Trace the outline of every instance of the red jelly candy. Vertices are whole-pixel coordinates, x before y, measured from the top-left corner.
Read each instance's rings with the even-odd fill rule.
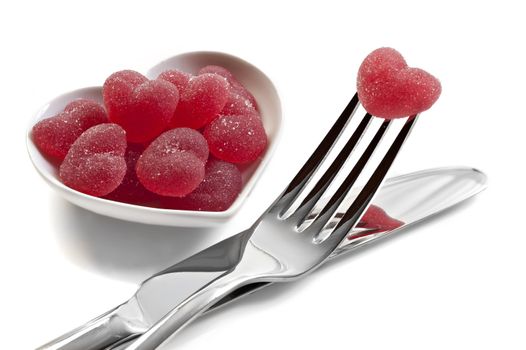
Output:
[[[261,121],[258,117],[253,115],[241,116],[221,116],[210,123],[204,130],[204,135],[208,143],[211,152],[216,158],[233,163],[247,163],[255,160],[262,154],[266,147],[267,143],[267,137]]]
[[[177,152],[161,159],[158,158],[150,152],[146,152],[138,159],[136,171],[140,182],[149,190],[153,192],[164,196],[181,197],[186,195],[194,190],[204,178],[204,164],[192,152]]]
[[[220,114],[223,115],[253,115],[259,117],[259,113],[254,106],[249,100],[232,90],[229,94],[229,98],[226,103]]]
[[[180,94],[181,95],[186,88],[192,76],[191,74],[175,69],[171,70],[168,70],[161,73],[158,78],[169,82],[173,84],[177,87]]]
[[[93,127],[87,130],[77,139],[68,152],[67,157],[72,157],[78,158],[95,154],[106,153],[117,156],[123,156],[127,147],[125,131],[118,124],[109,123],[105,123]]]
[[[228,99],[229,90],[229,86],[226,80],[221,76],[214,74],[204,74],[193,78],[189,82],[185,90],[182,92],[180,101],[171,123],[171,127],[189,127],[194,129],[198,129],[206,125],[218,115],[225,105]]]
[[[197,131],[189,128],[177,128],[164,133],[151,143],[138,160],[136,170],[139,181],[149,190],[160,195],[172,197],[182,197],[193,191],[203,180],[205,172],[205,163],[208,157],[208,148],[207,143],[203,136]]]
[[[153,139],[166,129],[172,118],[179,100],[179,92],[174,85],[161,79],[151,81],[137,72],[127,70],[113,73],[105,82],[103,88],[104,101],[108,110],[109,120],[122,126],[126,130],[128,141],[136,143],[148,142]]]
[[[441,84],[435,77],[421,69],[408,67],[402,55],[392,48],[381,48],[374,51],[367,56],[359,68],[357,82],[357,90],[361,103],[370,114],[388,119],[410,116],[429,109],[437,100],[441,92]]]
[[[110,113],[115,113],[129,105],[130,99],[130,95],[132,95],[136,87],[148,81],[146,77],[139,73],[131,70],[124,70],[112,74],[107,78],[103,87],[104,102]]]
[[[210,211],[223,211],[229,208],[238,196],[242,188],[242,178],[239,169],[233,164],[211,158],[206,164],[204,180],[201,183],[194,191],[182,198],[174,198],[162,197],[162,203],[166,208],[187,210]]]
[[[124,178],[126,171],[126,163],[124,157],[126,146],[126,133],[119,125],[106,123],[95,126],[85,131],[72,145],[59,169],[59,176],[65,185],[81,192],[95,196],[103,196],[108,194],[118,187]]]
[[[85,99],[78,99],[68,104],[63,111],[53,117],[42,120],[35,125],[32,130],[33,139],[38,148],[46,155],[56,158],[60,160],[64,159],[69,149],[74,142],[83,132],[91,127],[99,124],[108,122],[108,118],[104,109],[101,105],[94,101]]]
[[[165,132],[158,137],[154,142],[152,142],[148,148],[149,152],[153,152],[160,157],[178,152],[192,152],[205,164],[209,155],[209,148],[206,140],[200,132],[190,128],[176,128]]]
[[[245,99],[249,100],[253,107],[257,110],[258,108],[256,100],[252,94],[241,84],[229,70],[223,67],[215,65],[209,65],[200,69],[198,73],[199,75],[208,73],[217,74],[224,77],[230,85],[232,90],[239,95],[245,97]]]
[[[129,144],[126,150],[124,157],[126,162],[127,170],[125,175],[120,185],[105,198],[128,203],[146,203],[152,201],[156,198],[155,194],[147,190],[139,181],[136,174],[136,164],[140,156],[144,150],[144,146],[137,144]]]

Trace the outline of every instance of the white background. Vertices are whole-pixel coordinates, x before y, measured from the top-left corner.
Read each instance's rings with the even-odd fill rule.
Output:
[[[490,179],[489,190],[457,209],[333,265],[298,283],[271,288],[194,323],[172,340],[165,349],[337,349],[526,349],[526,315],[524,182],[526,54],[524,35],[526,27],[520,1],[426,2],[364,0],[359,2],[321,2],[175,1],[137,3],[130,1],[3,1],[0,7],[1,186],[1,328],[3,349],[31,349],[109,309],[132,295],[137,283],[155,271],[249,225],[285,185],[336,118],[354,91],[356,70],[367,53],[380,46],[393,46],[405,55],[410,65],[423,67],[441,79],[444,91],[438,103],[421,118],[392,172],[399,173],[443,165],[471,165],[486,171]],[[233,220],[220,230],[205,231],[148,227],[105,218],[73,207],[53,193],[34,171],[25,150],[25,130],[34,111],[52,97],[78,87],[100,85],[111,72],[126,68],[143,71],[162,59],[181,52],[205,49],[223,51],[242,57],[262,69],[275,83],[282,99],[285,123],[280,147],[251,196]]]

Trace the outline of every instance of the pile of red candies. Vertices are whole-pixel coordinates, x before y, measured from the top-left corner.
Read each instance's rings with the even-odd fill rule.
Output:
[[[195,75],[177,70],[164,71],[156,80],[150,80],[138,72],[127,70],[117,72],[108,77],[103,86],[104,107],[92,100],[78,99],[69,103],[61,113],[41,121],[34,126],[32,132],[33,140],[43,154],[58,161],[60,178],[65,185],[86,194],[129,203],[160,206],[166,208],[191,210],[222,211],[228,209],[242,189],[242,176],[236,164],[246,164],[259,159],[267,145],[267,139],[255,98],[227,69],[217,66],[205,66]]]

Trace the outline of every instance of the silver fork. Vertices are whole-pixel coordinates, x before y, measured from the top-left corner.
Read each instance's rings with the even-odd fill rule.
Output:
[[[294,280],[312,271],[327,259],[358,221],[375,194],[414,124],[416,116],[409,117],[384,156],[375,169],[370,160],[392,122],[385,120],[375,132],[370,142],[336,191],[332,193],[328,190],[337,174],[343,173],[342,168],[373,120],[370,114],[365,115],[343,148],[325,172],[320,170],[320,166],[343,132],[359,104],[356,94],[318,147],[287,188],[251,228],[215,245],[168,269],[146,280],[135,295],[126,303],[93,321],[79,331],[74,331],[39,349],[87,350],[102,349],[119,341],[126,341],[138,335],[143,334],[129,349],[152,349],[232,291],[248,284]],[[375,170],[361,191],[353,194],[357,180],[367,167]],[[319,178],[311,188],[310,183]]]
[[[417,116],[409,117],[405,124],[363,188],[357,195],[352,195],[353,185],[369,164],[372,155],[379,145],[391,122],[386,120],[381,125],[357,162],[336,192],[330,196],[323,196],[336,175],[368,129],[372,116],[367,113],[343,149],[315,185],[300,202],[298,199],[326,156],[340,136],[359,103],[356,95],[344,113],[338,120],[317,149],[287,188],[251,228],[235,237],[235,243],[231,245],[221,258],[224,262],[223,268],[216,271],[217,277],[187,298],[164,316],[126,349],[133,350],[145,350],[154,349],[214,304],[233,291],[243,286],[254,283],[291,281],[310,273],[319,266],[329,257],[345,238],[347,234],[359,221],[384,179],[395,158],[413,126]]]

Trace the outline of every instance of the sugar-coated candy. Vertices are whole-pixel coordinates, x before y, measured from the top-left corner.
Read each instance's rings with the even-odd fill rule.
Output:
[[[126,136],[126,132],[119,125],[112,123],[104,123],[90,128],[83,133],[74,143],[68,152],[67,157],[72,157],[79,158],[95,154],[106,153],[117,156],[124,156],[127,147]]]
[[[229,208],[238,196],[242,188],[242,178],[239,169],[233,164],[212,158],[210,158],[207,163],[205,169],[205,175],[204,179],[201,183],[194,191],[182,198],[174,198],[162,197],[161,201],[164,207],[173,209],[207,211],[223,211]]]
[[[102,106],[94,101],[86,99],[79,99],[71,102],[65,107],[64,111],[52,117],[41,120],[32,128],[32,136],[34,141],[37,146],[45,155],[56,158],[60,160],[64,159],[69,149],[76,139],[86,130],[95,125],[108,122],[108,118],[106,112]]]
[[[200,69],[198,73],[199,75],[208,73],[217,74],[224,77],[227,80],[231,87],[231,90],[239,95],[244,97],[249,100],[253,107],[258,111],[258,108],[256,100],[252,94],[235,78],[234,74],[227,69],[221,66],[213,65],[208,65]]]
[[[124,158],[126,147],[126,133],[118,124],[105,123],[94,126],[87,130],[73,143],[59,169],[59,177],[65,185],[81,192],[95,196],[105,196],[117,188],[124,178],[126,171],[126,162]]]
[[[121,125],[126,131],[127,137],[130,142],[139,143],[147,142],[153,139],[166,129],[172,118],[179,100],[179,93],[176,86],[162,79],[150,80],[138,73],[133,71],[126,70],[113,73],[105,82],[103,88],[104,101],[107,108],[110,121]]]
[[[175,69],[171,69],[173,70],[168,70],[161,73],[158,78],[169,82],[173,84],[177,87],[180,94],[185,90],[192,76],[191,74]]]
[[[191,152],[177,152],[161,158],[157,157],[147,149],[139,159],[137,163],[136,172],[140,182],[149,190],[160,195],[175,197],[182,197],[193,191],[200,184],[204,177],[204,163]]]
[[[229,86],[226,79],[216,74],[202,74],[191,79],[181,95],[179,103],[172,120],[171,127],[189,127],[194,129],[198,129],[206,125],[218,115],[225,105],[228,99],[229,90]]]
[[[64,184],[78,191],[98,197],[106,195],[119,186],[126,172],[126,164],[124,158],[115,156],[108,154],[95,154],[88,157],[84,157],[81,162],[75,162],[65,161],[60,168],[60,177]]]
[[[133,93],[136,87],[148,81],[146,77],[136,71],[128,70],[123,70],[114,73],[107,78],[103,86],[103,94],[104,102],[108,111],[108,113],[113,114],[119,113],[129,105],[132,99],[130,97]]]
[[[138,160],[136,170],[139,181],[149,190],[160,195],[174,197],[182,197],[193,191],[203,180],[205,172],[205,164],[208,158],[209,151],[207,143],[203,136],[197,131],[189,128],[177,128],[165,132],[152,142],[142,154]]]
[[[136,174],[136,164],[140,156],[143,152],[145,148],[139,144],[128,144],[124,157],[125,159],[127,168],[126,173],[120,185],[115,190],[108,194],[105,198],[122,202],[131,203],[146,203],[152,201],[156,198],[155,194],[147,190],[139,181]]]
[[[256,116],[252,115],[242,116],[237,115],[235,116],[220,116],[210,123],[204,130],[204,135],[208,143],[210,151],[216,158],[233,163],[247,163],[255,160],[262,154],[266,147],[267,143],[267,137],[261,120]]]
[[[176,128],[166,131],[150,144],[149,148],[149,152],[153,152],[160,157],[178,152],[192,152],[205,164],[209,155],[209,150],[207,142],[203,135],[199,132],[190,128]]]
[[[227,102],[224,107],[220,113],[222,115],[254,115],[259,117],[259,112],[255,108],[253,104],[245,97],[240,95],[236,91],[231,90]]]
[[[368,55],[359,68],[357,80],[357,92],[363,106],[372,115],[388,119],[410,116],[429,109],[439,97],[441,92],[441,84],[435,77],[423,70],[416,68],[410,68],[400,53],[391,48],[379,48]]]

